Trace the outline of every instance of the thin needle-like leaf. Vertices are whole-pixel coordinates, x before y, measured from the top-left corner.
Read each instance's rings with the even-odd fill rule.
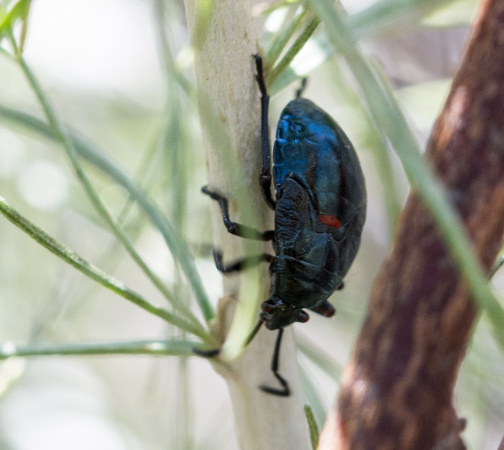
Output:
[[[6,30],[11,29],[15,21],[20,18],[26,18],[28,13],[31,2],[31,0],[19,0],[10,10],[3,18],[0,23],[0,35],[6,31]]]
[[[320,19],[317,17],[313,17],[309,22],[300,35],[286,53],[278,64],[268,73],[267,78],[267,82],[270,87],[275,81],[285,70],[293,60],[312,35],[320,23]]]
[[[172,253],[174,258],[178,261],[194,292],[201,309],[205,312],[205,318],[213,317],[213,311],[205,292],[200,278],[195,268],[193,259],[186,244],[176,233],[166,218],[144,192],[140,190],[122,170],[106,156],[106,152],[94,146],[82,138],[70,133],[69,137],[72,141],[78,155],[86,160],[126,189],[132,199],[136,201],[149,218],[152,224],[159,230]],[[0,116],[21,125],[25,128],[36,132],[55,141],[56,135],[51,128],[41,120],[23,112],[0,106]]]
[[[87,276],[108,289],[114,292],[145,310],[159,317],[176,326],[202,338],[209,343],[211,340],[210,336],[201,328],[163,309],[153,305],[146,300],[139,294],[128,288],[124,284],[113,277],[105,273],[65,246],[58,242],[15,210],[3,197],[0,197],[0,212],[15,225],[44,247]]]
[[[334,48],[339,50],[346,58],[355,78],[359,83],[370,112],[373,118],[389,139],[403,166],[410,183],[418,191],[433,217],[452,257],[469,285],[472,295],[477,302],[488,314],[496,340],[504,352],[504,311],[497,301],[488,285],[487,280],[478,262],[472,252],[468,239],[456,214],[448,201],[444,192],[421,156],[418,146],[401,111],[387,85],[369,65],[357,47],[355,38],[340,13],[329,0],[309,0],[326,26],[327,35]]]
[[[274,65],[281,54],[286,48],[287,44],[294,34],[300,27],[307,15],[307,12],[305,8],[298,8],[295,15],[287,26],[274,35],[270,43],[269,48],[266,49],[265,55],[263,58],[266,66],[271,67]]]
[[[437,10],[455,2],[452,0],[418,0],[414,1],[386,0],[374,3],[370,6],[348,17],[348,28],[352,30],[354,39],[358,40],[368,38],[401,26],[405,28],[420,21]],[[316,64],[304,64],[302,68],[297,67],[295,71],[291,64],[275,77],[275,82],[271,84],[270,94],[278,92],[300,78],[306,76],[310,72],[324,63],[333,55],[334,49],[328,46],[324,35],[315,37],[317,44],[317,50],[321,56]]]
[[[304,408],[307,421],[310,432],[310,439],[312,446],[313,450],[317,449],[317,445],[319,440],[319,430],[312,410],[309,405],[305,405]]]
[[[107,355],[118,355],[125,354],[132,355],[189,356],[194,355],[193,348],[200,346],[200,343],[192,341],[173,339],[166,340],[152,340],[117,342],[91,343],[66,343],[62,344],[56,343],[21,344],[13,342],[9,342],[3,343],[0,347],[0,360],[15,357],[41,356],[54,355],[62,356]]]
[[[123,245],[137,263],[143,268],[147,267],[143,263],[126,236],[119,228],[98,195],[80,164],[78,160],[77,153],[74,143],[67,133],[63,125],[55,113],[33,73],[25,61],[22,56],[18,56],[18,61],[28,81],[35,93],[48,120],[50,126],[55,136],[61,141],[74,170],[79,180],[83,186],[90,200],[97,211],[106,222],[116,237]],[[172,242],[167,242],[172,252],[175,243],[179,247],[179,251],[174,252],[177,256],[184,251],[186,258],[180,261],[182,267],[196,288],[196,292],[199,303],[207,320],[213,317],[213,311],[210,304],[207,299],[200,281],[195,269],[188,251],[184,246],[183,241],[179,239],[175,241],[174,233],[172,229],[170,235]]]

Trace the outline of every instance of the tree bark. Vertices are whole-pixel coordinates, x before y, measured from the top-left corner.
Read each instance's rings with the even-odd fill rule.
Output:
[[[266,211],[266,205],[259,190],[259,174],[261,166],[260,131],[260,101],[252,55],[258,52],[256,45],[257,36],[251,16],[250,0],[214,0],[210,22],[198,21],[202,13],[197,0],[184,0],[188,24],[195,48],[195,68],[198,87],[199,107],[205,142],[210,187],[229,197],[231,219],[262,230],[272,229],[272,213]],[[241,448],[245,450],[284,449],[306,449],[311,448],[300,392],[293,332],[286,329],[282,346],[280,370],[288,380],[293,394],[288,398],[269,395],[259,390],[259,385],[278,386],[271,372],[270,365],[276,334],[263,328],[237,360],[227,361],[230,370],[221,370],[222,366],[214,365],[227,381],[234,410],[237,432]],[[235,308],[250,300],[250,293],[243,291],[243,277],[228,277],[225,287],[227,295],[220,303],[217,324],[218,334],[225,337]],[[217,246],[224,251],[225,261],[232,261],[243,256],[243,240],[226,233],[217,204],[209,199],[213,207],[213,223]],[[261,276],[263,300],[267,298],[270,281],[266,265],[263,265]],[[245,196],[238,195],[240,187]],[[238,295],[240,299],[238,303],[234,300]]]
[[[458,419],[452,403],[455,382],[477,314],[477,309],[470,296],[466,285],[452,261],[431,217],[418,195],[413,191],[401,216],[396,239],[391,253],[384,263],[374,285],[367,314],[352,357],[344,372],[337,409],[328,420],[322,434],[319,449],[461,449],[465,447],[460,437],[464,422]],[[489,270],[501,247],[504,230],[504,0],[487,0],[482,3],[463,62],[454,80],[450,94],[432,133],[426,156],[460,216],[475,252],[485,270]]]

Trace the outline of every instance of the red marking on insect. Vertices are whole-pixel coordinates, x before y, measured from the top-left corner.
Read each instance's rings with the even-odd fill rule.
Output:
[[[339,228],[342,226],[342,222],[335,216],[337,215],[327,215],[319,214],[318,217],[321,222],[333,228]]]

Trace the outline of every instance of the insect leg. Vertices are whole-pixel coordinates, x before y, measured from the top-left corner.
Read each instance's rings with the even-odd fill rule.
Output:
[[[277,338],[276,342],[272,361],[271,365],[271,369],[273,373],[281,385],[283,389],[279,389],[266,386],[260,386],[260,389],[264,392],[274,395],[286,397],[290,395],[290,389],[287,382],[278,372],[279,364],[279,360],[281,341],[283,334],[283,328],[280,328],[278,332]]]
[[[272,178],[271,171],[270,143],[268,123],[269,97],[267,90],[263,73],[263,67],[262,58],[258,55],[254,55],[257,70],[256,79],[258,83],[261,94],[261,142],[263,166],[260,175],[259,180],[263,195],[268,205],[274,210],[276,203],[272,198],[271,189],[271,182]]]
[[[313,311],[323,316],[328,317],[332,317],[335,313],[335,309],[328,301],[324,301],[323,303],[314,308],[309,308]]]
[[[204,186],[201,191],[219,203],[224,224],[226,227],[229,233],[237,236],[255,240],[268,241],[273,239],[274,231],[270,230],[270,231],[261,232],[250,227],[231,221],[229,217],[228,199],[208,189],[208,187]]]
[[[192,350],[193,353],[199,356],[207,358],[211,358],[216,356],[220,353],[220,349],[212,349],[206,350],[195,347],[193,347]]]
[[[296,91],[295,98],[297,99],[301,98],[306,88],[307,83],[307,79],[306,77],[301,80],[301,84],[300,88]]]
[[[223,261],[223,256],[220,251],[214,250],[213,254],[214,256],[215,264],[218,270],[223,273],[227,273],[236,272],[252,267],[261,263],[262,262],[266,262],[270,263],[274,261],[274,256],[266,253],[261,254],[248,257],[241,260],[236,261],[230,264],[225,265]]]

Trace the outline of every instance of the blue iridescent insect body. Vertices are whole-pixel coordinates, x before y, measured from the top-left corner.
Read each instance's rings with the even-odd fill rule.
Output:
[[[263,167],[259,179],[266,203],[275,211],[275,230],[261,232],[230,220],[227,198],[205,187],[202,191],[219,203],[223,220],[228,232],[237,236],[266,241],[272,240],[275,255],[263,254],[248,257],[230,264],[224,264],[221,251],[213,251],[217,268],[224,273],[235,272],[262,262],[270,262],[271,288],[269,298],[261,304],[260,320],[250,337],[250,341],[263,323],[270,329],[279,331],[270,368],[283,389],[261,386],[262,391],[283,397],[290,395],[289,383],[278,373],[280,345],[284,327],[296,322],[306,322],[309,318],[305,308],[330,318],[335,311],[327,300],[334,291],[343,287],[343,280],[355,257],[359,246],[366,213],[365,182],[357,156],[347,136],[330,116],[312,102],[298,97],[285,107],[278,123],[273,153],[274,165],[272,178],[271,172],[268,115],[269,100],[263,75],[261,57],[255,56],[257,71],[256,77],[261,93],[261,134]],[[195,351],[202,356],[216,356],[220,350]],[[273,177],[276,199],[272,198],[271,187]]]
[[[274,160],[274,183],[276,194],[274,247],[276,256],[271,265],[272,285],[270,298],[263,305],[262,319],[269,329],[277,329],[298,321],[305,322],[308,318],[301,308],[306,308],[327,316],[334,315],[334,310],[326,299],[340,286],[356,255],[365,218],[366,200],[364,179],[357,156],[348,138],[332,118],[308,99],[297,99],[290,102],[283,111],[278,124],[273,154]]]

